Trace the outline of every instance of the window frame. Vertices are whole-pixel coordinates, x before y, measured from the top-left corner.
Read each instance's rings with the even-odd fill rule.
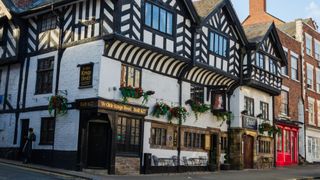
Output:
[[[244,110],[246,110],[248,112],[247,115],[253,117],[255,116],[255,108],[254,99],[246,96],[244,96]],[[252,110],[251,114],[249,114],[249,110],[247,109],[248,107],[247,106],[247,102],[253,103],[252,104]]]
[[[308,100],[308,124],[313,125],[315,125],[315,104],[314,100]],[[311,112],[310,107],[312,107],[312,111]],[[312,122],[310,118],[312,117]],[[310,106],[311,105],[313,106]]]
[[[158,146],[163,147],[167,146],[167,138],[168,132],[167,128],[161,127],[151,127],[151,146]],[[157,143],[157,139],[159,139],[159,143]],[[157,135],[160,135],[160,137],[157,137]],[[160,134],[156,132],[159,132],[160,129]],[[164,135],[163,133],[164,131]]]
[[[255,65],[255,66],[264,70],[265,70],[266,66],[265,64],[267,63],[265,63],[266,57],[263,53],[259,52],[256,52]],[[262,62],[263,67],[261,67],[261,60],[263,61]],[[261,57],[263,57],[262,60]],[[258,63],[260,64],[257,64]]]
[[[55,61],[54,57],[48,57],[46,58],[38,59],[37,63],[36,80],[35,95],[51,94],[53,92],[54,74],[55,65]],[[43,78],[45,73],[50,73],[50,72],[52,73],[51,82],[51,89],[50,87],[46,88],[43,88],[43,85],[40,86],[40,83],[44,83],[42,82],[43,80],[41,79],[40,81],[40,78]],[[39,63],[44,63],[44,61],[50,61],[50,62],[52,66],[51,68],[44,69],[40,69],[41,64]],[[45,75],[48,76],[48,74]],[[48,84],[50,83],[45,83]],[[46,82],[48,82],[47,80]]]
[[[202,86],[195,84],[190,84],[190,99],[194,101],[195,102],[203,104],[205,101],[205,88]]]
[[[216,56],[217,56],[223,59],[228,59],[230,54],[229,55],[230,49],[230,37],[222,33],[212,29],[210,29],[209,32],[209,52]],[[226,47],[225,51],[225,55],[223,55],[223,48],[222,50],[222,54],[220,54],[220,41],[220,37],[222,37],[226,42],[226,44],[222,44],[223,47]],[[216,34],[219,40],[218,43],[218,47],[216,45],[215,38],[216,40]],[[216,51],[215,47],[217,47],[218,49],[218,52],[214,52]],[[213,40],[212,38],[213,36]]]
[[[176,12],[169,7],[166,7],[160,3],[152,2],[148,0],[149,1],[145,1],[143,11],[143,16],[142,16],[144,20],[143,26],[148,29],[152,30],[156,31],[155,32],[170,38],[171,39],[175,36],[176,30],[175,32],[176,26]],[[165,30],[166,32],[162,32],[160,29],[161,21],[160,23],[161,15],[161,10],[164,10],[166,13],[166,26]],[[155,5],[159,10],[158,17],[158,27],[157,29],[153,27],[153,11]],[[151,21],[149,26],[147,23],[147,19],[146,12],[147,4],[150,4],[151,6]],[[168,14],[169,12],[172,16],[172,25],[171,34],[166,31],[168,31]]]
[[[258,141],[259,147],[258,152],[261,154],[271,154],[271,141],[264,140],[260,140]]]
[[[275,75],[279,74],[278,73],[277,66],[277,62],[271,58],[269,58],[269,72]]]
[[[319,41],[315,39],[314,48],[314,56],[316,60],[320,61],[320,42]]]
[[[260,110],[262,115],[262,119],[267,120],[269,120],[269,104],[265,102],[261,101],[260,102]],[[266,110],[266,118],[263,111]],[[267,106],[264,106],[265,105]],[[265,108],[267,109],[264,109]]]
[[[137,67],[125,64],[122,64],[121,67],[120,87],[128,87],[130,86],[136,88],[141,88],[142,86],[142,69]],[[129,68],[132,68],[134,70],[133,85],[134,86],[128,85],[129,75],[128,71],[129,73]],[[135,86],[136,84],[136,74],[138,71],[140,75],[139,80],[139,87]],[[123,75],[123,70],[124,66],[126,70],[125,77],[125,81],[123,81],[123,77],[124,73]],[[125,82],[125,85],[123,85],[123,82]]]
[[[43,15],[40,22],[40,33],[56,29],[58,25],[58,17],[56,15],[52,14],[45,14],[47,15]],[[44,26],[44,22],[46,22],[46,25],[44,29]],[[53,23],[53,19],[55,18],[55,23]],[[48,25],[49,21],[50,19],[50,25]]]
[[[41,119],[40,136],[40,140],[39,145],[53,145],[54,143],[55,133],[56,121],[54,117],[42,117]],[[50,122],[48,121],[53,121],[51,125],[54,125],[50,128],[50,132],[49,129],[48,124],[44,125],[44,124]],[[49,139],[50,135],[49,133],[52,133],[51,136],[54,139]],[[46,129],[43,128],[46,126]]]
[[[312,48],[313,44],[313,42],[312,38],[313,40],[312,36],[308,35],[310,34],[305,34],[305,40],[306,46],[305,44],[306,50],[306,54],[310,56],[312,56],[313,50],[313,46]],[[308,49],[308,45],[309,43],[310,47]],[[311,42],[308,42],[309,41]]]
[[[281,74],[284,76],[289,76],[289,67],[288,66],[284,66],[282,67],[281,68]],[[289,55],[289,54],[287,50],[285,51],[285,55],[288,61],[289,57],[288,59]]]
[[[313,90],[314,88],[314,67],[311,65],[307,64],[307,89]],[[311,78],[309,76],[309,70],[311,70],[312,73]],[[311,83],[311,84],[308,83],[312,82]],[[311,87],[309,87],[310,84]],[[310,67],[311,69],[309,69]]]
[[[120,114],[117,116],[116,123],[116,133],[117,139],[116,137],[115,143],[117,150],[116,154],[118,155],[122,155],[139,156],[141,150],[142,136],[141,138],[142,132],[142,124],[143,122],[141,118],[133,116],[129,116],[124,114]],[[139,130],[134,133],[138,132],[139,137],[134,136],[134,138],[139,138],[138,139],[138,144],[131,144],[132,136],[131,129],[132,131],[132,120],[136,121],[135,124],[136,126],[136,122],[140,122],[138,124],[139,126],[137,127],[139,128],[135,127],[135,131],[137,128]],[[121,125],[119,125],[119,121],[121,118],[125,118],[125,122],[126,121],[124,134],[125,138],[122,144],[118,139],[119,133],[119,126],[121,126],[121,130],[123,126]],[[123,132],[121,131],[121,135]],[[135,142],[136,139],[133,141]]]
[[[299,77],[298,73],[299,75],[298,68],[299,70],[298,66],[299,68],[298,61],[299,63],[299,58],[298,58],[295,56],[292,55],[290,56],[291,64],[290,68],[291,72],[291,79],[299,81]],[[296,67],[293,66],[293,59],[294,59],[296,63]],[[295,77],[293,73],[293,72],[296,72]]]
[[[204,150],[205,142],[205,134],[206,133],[202,132],[184,131],[183,134],[183,147],[189,149],[200,149]]]
[[[282,115],[289,116],[289,91],[283,90],[281,90],[281,96],[280,94],[281,98],[280,112]],[[286,101],[287,99],[286,103],[283,103],[282,93],[286,93]],[[285,105],[284,107],[286,108],[286,112],[281,111],[283,110],[282,107],[284,105]]]

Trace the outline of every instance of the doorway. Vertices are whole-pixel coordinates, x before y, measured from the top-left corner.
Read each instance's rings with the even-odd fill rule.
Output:
[[[88,129],[88,138],[87,163],[87,167],[89,168],[100,169],[104,169],[108,167],[109,162],[109,158],[110,152],[108,147],[110,147],[110,138],[111,132],[110,134],[111,128],[109,123],[104,121],[91,121],[93,122],[89,122]]]
[[[244,168],[247,169],[252,169],[253,167],[253,157],[254,139],[252,136],[245,136],[244,139]]]
[[[211,144],[209,157],[210,159],[209,158],[210,165],[210,169],[211,171],[216,169],[217,167],[217,162],[218,146],[218,141],[219,143],[218,138],[219,138],[217,134],[212,134],[211,137],[211,141],[210,145]]]
[[[21,151],[26,142],[28,136],[29,124],[29,119],[21,119],[21,126],[20,141],[20,145]]]

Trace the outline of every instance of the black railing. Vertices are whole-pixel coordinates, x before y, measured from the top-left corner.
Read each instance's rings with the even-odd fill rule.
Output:
[[[281,90],[282,83],[282,79],[281,77],[277,75],[260,68],[254,65],[252,65],[252,68],[251,79],[255,80],[268,86],[270,86],[277,89]]]

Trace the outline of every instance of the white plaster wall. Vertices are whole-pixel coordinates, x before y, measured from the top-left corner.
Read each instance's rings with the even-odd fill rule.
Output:
[[[102,57],[100,62],[101,64],[99,77],[100,79],[98,95],[100,97],[108,99],[113,99],[117,100],[121,98],[119,88],[120,88],[121,70],[121,63],[120,61],[116,61],[112,59],[106,57]]]
[[[56,83],[56,75],[55,75],[57,72],[57,51],[53,52],[52,52],[44,54],[37,56],[31,57],[30,60],[29,72],[27,89],[26,94],[26,107],[40,106],[47,105],[48,105],[49,99],[53,94],[46,94],[36,95],[35,93],[36,87],[37,67],[38,63],[38,59],[41,59],[50,57],[54,57],[54,66],[53,85],[52,92],[54,92],[54,88]]]
[[[17,105],[17,98],[19,82],[20,68],[20,64],[13,64],[15,65],[11,65],[10,70],[9,80],[8,89],[8,96],[7,98],[10,103],[14,109]]]
[[[14,147],[13,142],[14,138],[14,134],[15,122],[15,114],[1,114],[0,119],[0,147]]]
[[[241,113],[244,109],[244,96],[255,99],[254,100],[254,115],[255,117],[261,113],[260,108],[260,103],[261,101],[269,104],[269,119],[272,124],[273,118],[273,100],[272,96],[267,93],[261,91],[247,86],[242,86],[237,88],[231,98],[231,106],[230,108],[234,115],[234,118],[230,125],[233,127],[242,127],[242,124]]]
[[[101,40],[96,41],[68,48],[65,51],[61,63],[59,87],[59,90],[67,90],[68,94],[67,97],[69,102],[73,102],[77,99],[81,98],[81,99],[94,97],[98,97],[99,80],[100,72],[100,63],[101,59],[104,49],[104,42]],[[94,63],[93,80],[93,87],[91,88],[79,89],[80,66],[79,68],[78,65],[90,63],[90,62]]]
[[[63,116],[58,116],[56,119],[55,131],[54,144],[54,150],[69,151],[73,151],[77,150],[78,139],[79,119],[79,110],[69,110],[67,114]],[[30,119],[29,127],[34,129],[34,132],[36,136],[36,140],[33,145],[34,149],[53,149],[52,145],[40,145],[41,118],[51,117],[48,111],[44,110],[46,111],[42,111],[30,112],[21,114],[20,119]],[[19,121],[18,136],[18,144],[20,144],[21,120]],[[9,134],[14,134],[13,131]]]
[[[0,96],[4,96],[5,92],[6,81],[7,73],[8,66],[4,66],[0,67],[0,68],[2,71],[2,73],[0,83]],[[2,103],[0,105],[0,109],[4,108],[3,107],[4,99],[2,99]]]

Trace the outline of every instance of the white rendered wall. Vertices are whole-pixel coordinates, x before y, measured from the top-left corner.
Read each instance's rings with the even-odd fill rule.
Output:
[[[234,118],[232,122],[231,120],[231,126],[234,127],[242,127],[242,124],[241,113],[244,109],[244,97],[254,98],[254,115],[255,117],[261,113],[260,108],[260,103],[261,101],[269,104],[269,119],[272,124],[273,118],[273,98],[269,94],[253,88],[245,86],[242,86],[237,88],[231,97],[230,101],[230,108],[234,115]]]

